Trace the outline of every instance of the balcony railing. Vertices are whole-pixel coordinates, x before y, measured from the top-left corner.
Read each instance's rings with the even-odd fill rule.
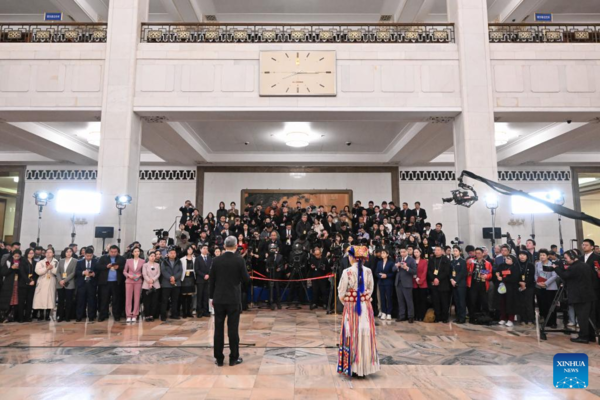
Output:
[[[454,24],[449,23],[441,24],[269,24],[193,23],[164,24],[142,23],[141,42],[146,43],[449,43],[454,42]]]
[[[106,42],[107,34],[107,23],[36,23],[4,24],[0,23],[0,42],[35,43],[102,43]]]
[[[531,24],[524,23],[502,24],[493,23],[489,25],[489,37],[490,43],[596,43],[600,42],[600,24],[563,24],[553,23]]]

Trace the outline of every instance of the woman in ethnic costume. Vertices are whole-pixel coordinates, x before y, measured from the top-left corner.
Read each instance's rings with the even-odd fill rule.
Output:
[[[363,268],[363,264],[368,258],[368,249],[363,246],[351,246],[348,255],[351,266],[343,271],[338,288],[339,297],[344,305],[340,338],[340,345],[338,361],[338,372],[350,376],[362,377],[375,373],[380,370],[375,334],[375,322],[373,310],[371,304],[371,298],[374,288],[374,283],[372,272],[369,268]]]

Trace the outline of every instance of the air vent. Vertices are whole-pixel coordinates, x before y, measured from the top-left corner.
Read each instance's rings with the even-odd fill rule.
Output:
[[[217,19],[216,15],[205,15],[204,17],[205,21],[210,22],[216,22],[217,20]]]
[[[380,18],[379,22],[391,22],[392,20],[392,15],[381,15]]]

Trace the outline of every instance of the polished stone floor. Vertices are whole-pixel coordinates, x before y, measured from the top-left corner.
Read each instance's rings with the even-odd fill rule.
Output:
[[[564,334],[550,334],[548,342],[539,342],[534,328],[485,327],[470,325],[378,322],[378,343],[382,368],[380,373],[361,380],[343,378],[336,373],[336,348],[339,317],[325,315],[323,311],[284,311],[254,311],[243,313],[240,323],[243,364],[235,367],[216,368],[212,355],[213,320],[209,318],[127,325],[123,322],[67,323],[42,322],[0,325],[0,399],[144,399],[262,399],[454,399],[591,399],[600,397],[600,345],[574,345]],[[590,361],[590,386],[585,390],[553,389],[552,384],[552,357],[559,352],[586,352]]]

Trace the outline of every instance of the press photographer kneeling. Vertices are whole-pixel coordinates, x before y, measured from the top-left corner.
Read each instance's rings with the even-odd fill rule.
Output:
[[[578,338],[571,338],[572,342],[588,344],[590,340],[595,341],[595,335],[594,326],[596,325],[593,307],[594,307],[595,295],[593,286],[594,276],[594,270],[578,259],[577,253],[573,250],[568,250],[564,256],[564,264],[554,264],[557,275],[564,281],[567,288],[569,305],[573,305],[580,328]]]

